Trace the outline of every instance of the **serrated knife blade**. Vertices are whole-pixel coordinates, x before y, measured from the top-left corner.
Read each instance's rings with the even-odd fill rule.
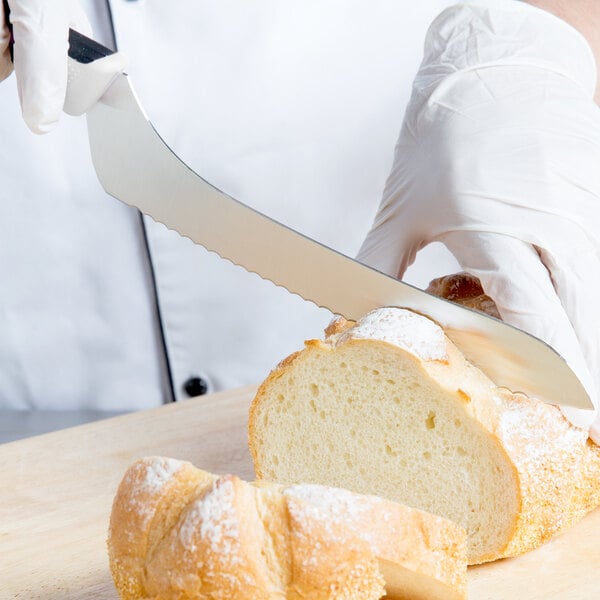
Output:
[[[485,372],[497,385],[541,399],[549,403],[588,409],[594,408],[584,388],[562,357],[542,341],[500,321],[434,296],[379,272],[329,248],[273,220],[225,194],[202,178],[176,156],[155,130],[137,98],[129,77],[124,74],[118,76],[102,99],[86,114],[93,163],[99,179],[106,192],[226,259],[320,306],[354,321],[372,309],[383,306],[404,307],[428,316],[441,325],[467,358]]]

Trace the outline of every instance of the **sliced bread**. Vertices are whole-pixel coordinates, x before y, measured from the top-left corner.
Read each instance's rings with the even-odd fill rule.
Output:
[[[197,469],[189,463],[160,457],[139,460],[126,472],[114,500],[108,542],[110,566],[121,600],[202,600],[206,599],[239,600],[376,600],[387,594],[388,598],[409,600],[464,600],[466,596],[466,534],[461,528],[446,520],[375,497],[357,495],[344,490],[312,485],[282,486],[265,483],[249,484],[232,475],[219,476]]]

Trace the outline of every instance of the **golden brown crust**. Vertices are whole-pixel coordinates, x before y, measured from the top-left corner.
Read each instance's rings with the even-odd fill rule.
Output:
[[[177,517],[179,508],[201,489],[212,481],[204,473],[193,468],[190,464],[163,458],[148,458],[137,462],[128,470],[119,487],[113,503],[109,531],[109,541],[108,545],[111,573],[123,600],[132,600],[144,597],[144,562],[160,541],[157,532],[169,527]]]
[[[499,396],[502,401],[499,424],[496,433],[516,466],[520,480],[522,504],[512,539],[502,553],[502,557],[515,556],[537,547],[572,526],[586,514],[600,505],[600,452],[597,446],[590,441],[586,432],[571,425],[558,408],[524,396],[500,390]]]
[[[325,337],[328,337],[340,334],[355,325],[355,322],[350,320],[345,319],[343,316],[336,316],[327,326],[324,331]]]
[[[268,600],[277,589],[279,582],[273,579],[262,554],[264,529],[256,508],[255,490],[236,477],[226,475],[221,477],[211,476],[213,481],[211,486],[185,506],[170,530],[162,531],[163,537],[154,554],[145,561],[146,577],[145,586],[148,597],[164,600],[178,600],[182,597],[219,599],[242,598]]]
[[[232,475],[218,476],[200,470],[185,462],[155,457],[137,461],[125,474],[114,501],[108,540],[110,566],[118,592],[123,600],[192,600],[215,599],[264,600],[275,598],[305,600],[376,600],[385,594],[379,560],[396,569],[415,570],[417,577],[430,578],[448,592],[444,599],[460,600],[465,598],[466,562],[466,537],[464,531],[448,521],[383,500],[321,486],[294,486],[289,488],[262,482],[251,485]]]

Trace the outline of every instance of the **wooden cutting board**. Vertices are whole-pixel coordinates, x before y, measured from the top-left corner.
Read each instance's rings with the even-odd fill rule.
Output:
[[[254,478],[246,441],[247,411],[254,387],[212,395],[0,446],[0,600],[118,600],[108,570],[105,541],[112,499],[123,472],[137,458],[150,455],[163,455],[190,461],[202,468],[218,473],[230,472],[247,479]],[[469,569],[469,598],[473,600],[594,600],[600,598],[600,508],[572,529],[541,548],[524,556]]]

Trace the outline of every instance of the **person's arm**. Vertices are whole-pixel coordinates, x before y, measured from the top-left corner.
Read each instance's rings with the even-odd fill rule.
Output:
[[[596,103],[600,104],[600,2],[597,0],[525,0],[527,3],[545,10],[557,16],[571,25],[582,34],[590,45],[596,61],[596,67],[598,75],[595,97]]]

